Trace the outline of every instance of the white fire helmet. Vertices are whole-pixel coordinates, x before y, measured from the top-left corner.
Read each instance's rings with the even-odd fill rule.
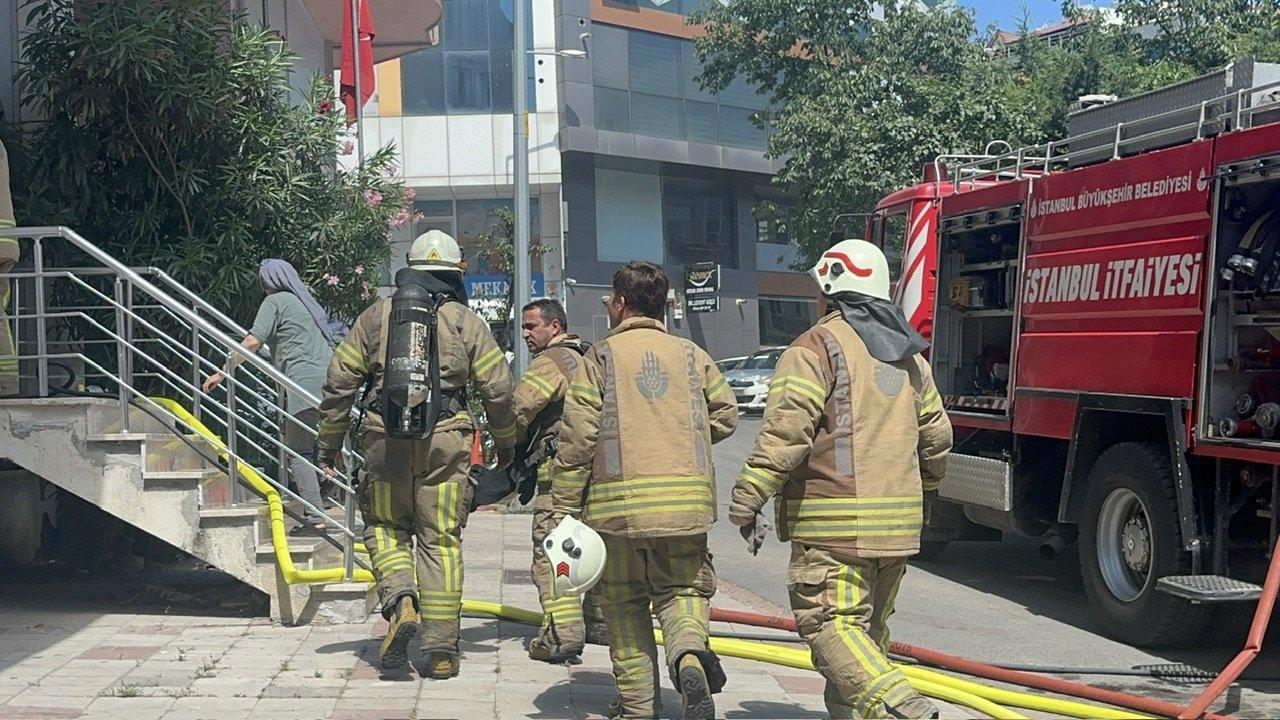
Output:
[[[553,573],[555,596],[559,597],[583,595],[599,581],[605,568],[606,552],[602,538],[592,529],[572,516],[567,516],[544,538],[543,547]]]
[[[890,276],[886,259],[882,251],[874,245],[863,240],[852,239],[839,242],[826,251],[809,273],[824,295],[832,296],[851,291],[886,300],[890,299]]]
[[[442,231],[433,229],[419,236],[413,243],[407,256],[407,263],[411,268],[462,271],[462,254],[458,243],[449,235]]]

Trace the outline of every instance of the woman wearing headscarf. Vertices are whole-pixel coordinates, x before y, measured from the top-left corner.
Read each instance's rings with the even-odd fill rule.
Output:
[[[334,344],[345,332],[345,324],[330,317],[319,304],[291,264],[281,259],[265,259],[260,266],[259,281],[266,296],[258,310],[253,325],[241,344],[248,352],[258,352],[265,344],[269,349],[273,365],[290,379],[315,396],[320,397]],[[288,390],[286,408],[291,418],[285,418],[284,442],[290,450],[308,460],[313,456],[314,430],[320,415],[300,394]],[[287,464],[292,483],[299,495],[315,508],[324,509],[319,473],[306,461],[289,453]],[[324,530],[323,518],[308,509],[304,514],[307,524],[297,530]],[[209,393],[225,379],[224,373],[218,372],[208,377],[203,385],[204,392]],[[229,368],[239,364],[243,359],[236,354],[229,362]]]

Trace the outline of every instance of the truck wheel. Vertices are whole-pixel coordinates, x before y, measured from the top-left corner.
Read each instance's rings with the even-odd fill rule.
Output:
[[[1084,586],[1090,605],[1110,636],[1137,646],[1169,645],[1194,640],[1205,627],[1210,607],[1187,602],[1156,590],[1156,582],[1159,577],[1190,572],[1190,555],[1182,550],[1172,467],[1167,449],[1152,443],[1131,442],[1114,445],[1102,453],[1091,471],[1078,544]]]

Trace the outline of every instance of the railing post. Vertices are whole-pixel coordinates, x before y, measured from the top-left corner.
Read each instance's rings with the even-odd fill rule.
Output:
[[[1124,124],[1123,122],[1116,123],[1113,145],[1113,159],[1118,159],[1121,157],[1120,150],[1122,140],[1122,136]]]
[[[42,238],[34,238],[33,255],[36,277],[35,276],[36,294],[37,366],[38,395],[43,398],[49,396],[47,330],[44,273],[44,264]]]
[[[1049,141],[1046,146],[1043,170],[1043,173],[1047,175],[1050,172],[1053,149],[1054,144],[1053,141]]]
[[[1234,129],[1242,129],[1243,115],[1243,108],[1246,96],[1246,92],[1243,88],[1237,91],[1235,107],[1235,112]]]
[[[1199,140],[1203,139],[1204,135],[1204,128],[1206,121],[1207,100],[1200,103],[1199,116],[1197,127],[1196,139]]]
[[[237,504],[243,500],[243,494],[238,478],[237,424],[236,407],[236,365],[232,356],[228,361],[226,370],[227,402],[226,406],[227,412],[226,424],[227,434],[226,446],[228,453],[228,469],[232,504]]]
[[[114,296],[116,304],[116,335],[120,338],[117,342],[117,372],[119,376],[118,389],[122,427],[122,432],[129,432],[130,428],[129,407],[129,388],[133,383],[128,366],[131,347],[129,343],[131,338],[127,329],[128,324],[125,309],[127,300],[124,286],[125,280],[117,275],[114,279]]]

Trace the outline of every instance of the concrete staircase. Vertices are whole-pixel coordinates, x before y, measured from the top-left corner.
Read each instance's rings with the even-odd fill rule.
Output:
[[[291,586],[285,583],[275,562],[267,504],[246,490],[241,495],[252,499],[233,503],[232,481],[219,464],[209,460],[218,456],[204,439],[187,435],[132,406],[126,432],[118,400],[75,397],[0,400],[0,458],[6,458],[27,471],[269,595],[271,618],[285,624],[364,621],[376,602],[370,587],[363,583]],[[304,569],[341,566],[341,552],[321,538],[291,538],[288,545],[295,564]]]

